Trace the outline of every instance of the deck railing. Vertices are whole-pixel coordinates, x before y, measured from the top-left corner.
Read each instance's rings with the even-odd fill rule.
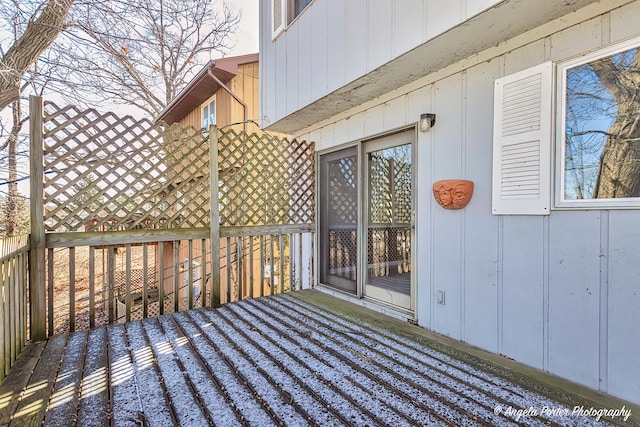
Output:
[[[70,106],[60,107],[33,96],[30,103],[30,177],[31,223],[29,267],[30,336],[35,342],[54,334],[227,302],[249,297],[285,292],[313,285],[314,195],[315,190],[314,143],[281,138],[263,132],[249,133],[211,127],[204,129],[171,125]]]
[[[209,228],[191,229],[89,233],[51,233],[46,236],[46,288],[47,336],[60,333],[139,319],[253,297],[275,294],[312,287],[314,274],[313,249],[313,228],[309,225],[287,225],[289,226],[221,227],[216,244],[212,245]]]
[[[0,383],[13,365],[25,344],[28,333],[27,312],[28,266],[29,235],[22,235],[7,238],[0,240],[0,348],[3,352],[0,356]]]

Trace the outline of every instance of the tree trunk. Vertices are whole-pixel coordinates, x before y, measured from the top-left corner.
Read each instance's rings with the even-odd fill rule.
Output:
[[[614,62],[613,58],[605,58],[591,64],[593,70],[604,86],[612,96],[617,107],[616,119],[609,129],[608,136],[601,155],[593,198],[617,198],[640,197],[640,65],[638,53],[626,66]]]
[[[8,195],[7,202],[5,206],[6,213],[5,214],[5,230],[6,236],[13,236],[15,233],[18,215],[17,210],[17,196],[19,198],[17,186],[17,146],[21,122],[21,117],[20,100],[13,102],[13,118],[12,129],[7,141],[8,153],[8,165],[9,169],[8,176]]]
[[[612,126],[601,156],[593,198],[615,198],[640,197],[640,128],[637,122],[640,112],[640,105],[634,106],[637,111],[632,121],[627,117],[620,117]]]
[[[0,61],[0,111],[19,98],[20,82],[24,74],[44,50],[51,45],[58,35],[65,27],[65,22],[70,8],[75,0],[50,0],[37,18],[33,17],[22,36],[9,49]]]

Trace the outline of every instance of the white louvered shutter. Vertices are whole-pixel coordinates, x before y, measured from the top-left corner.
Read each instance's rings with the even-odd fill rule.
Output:
[[[541,65],[495,80],[494,117],[492,213],[496,214],[531,215],[546,215],[550,213],[551,195],[550,183],[551,179],[551,137],[553,93],[552,89],[553,67],[551,61]]]

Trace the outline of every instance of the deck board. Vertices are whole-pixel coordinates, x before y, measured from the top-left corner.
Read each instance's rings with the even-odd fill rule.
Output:
[[[494,411],[496,407],[521,409],[531,407],[569,408],[576,400],[560,401],[550,397],[555,394],[502,375],[495,365],[480,363],[441,344],[405,334],[384,326],[395,321],[379,317],[380,323],[318,304],[303,294],[281,295],[226,304],[216,309],[200,309],[50,338],[46,343],[29,344],[0,389],[0,425],[157,426],[309,425],[428,426],[563,425],[600,426],[608,423],[584,417],[527,417],[519,419]]]
[[[37,363],[27,385],[21,392],[20,401],[13,416],[20,419],[19,426],[39,426],[42,424],[46,411],[59,368],[66,346],[68,335],[60,335],[51,338],[48,340],[41,357]]]
[[[40,342],[29,344],[23,351],[8,375],[2,384],[0,398],[0,426],[8,425],[20,402],[20,398],[24,389],[26,389],[32,374],[42,354],[47,343],[45,340]]]
[[[62,425],[66,424],[77,417],[77,406],[80,396],[80,389],[83,376],[88,333],[85,331],[71,334],[67,342],[66,349],[62,357],[59,372],[57,373],[45,418],[45,425]]]
[[[108,420],[110,415],[108,373],[107,370],[108,366],[107,338],[107,327],[100,327],[89,332],[87,340],[87,347],[84,365],[83,379],[81,386],[77,420],[77,425],[85,427],[96,427],[104,425],[104,420]]]

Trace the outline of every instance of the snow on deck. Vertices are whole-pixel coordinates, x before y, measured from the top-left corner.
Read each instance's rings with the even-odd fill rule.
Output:
[[[264,426],[342,426],[471,426],[548,425],[589,426],[606,425],[589,416],[571,415],[574,409],[437,350],[437,346],[429,346],[291,296],[280,295],[227,304],[217,309],[195,310],[50,338],[47,342],[31,345],[0,389],[0,424],[25,425],[29,424],[95,426],[226,426],[241,425]]]

